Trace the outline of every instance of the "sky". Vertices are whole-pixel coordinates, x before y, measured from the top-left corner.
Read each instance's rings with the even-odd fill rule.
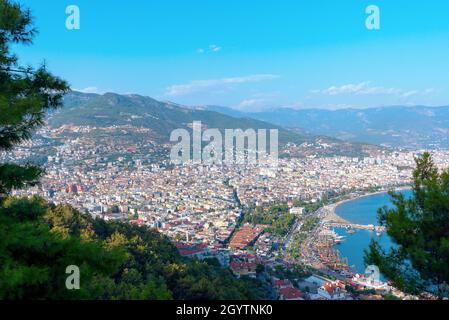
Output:
[[[232,107],[244,111],[257,111],[282,107],[299,108],[361,108],[396,105],[423,105],[432,106],[449,105],[449,0],[369,0],[259,0],[126,0],[20,0],[23,6],[31,9],[39,33],[32,46],[14,48],[23,63],[37,66],[44,61],[52,72],[68,80],[74,90],[99,93],[114,92],[125,94],[133,93],[187,105],[215,105]],[[80,11],[80,30],[69,30],[66,26],[66,7],[76,5]],[[380,30],[371,30],[366,27],[366,9],[370,4],[379,7]]]

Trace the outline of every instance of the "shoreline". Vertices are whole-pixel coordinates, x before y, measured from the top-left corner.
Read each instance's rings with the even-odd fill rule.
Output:
[[[388,191],[392,190],[396,192],[407,190],[411,190],[413,187],[396,187],[398,188],[386,189],[381,190],[374,192],[370,192],[358,194],[350,194],[348,198],[331,204],[324,207],[325,212],[326,210],[326,215],[324,216],[322,221],[325,223],[335,223],[348,224],[350,225],[354,223],[350,221],[343,218],[337,214],[336,209],[340,206],[348,202],[353,201],[360,199],[377,195],[382,194],[388,193]],[[342,252],[338,246],[338,243],[334,243],[330,246],[335,249],[334,250],[338,251],[341,256]],[[354,264],[349,268],[355,267],[355,269],[351,269],[351,273],[358,273],[357,268]],[[335,232],[334,228],[331,229]],[[349,260],[348,262],[348,268],[349,266]]]
[[[413,188],[410,186],[406,187],[398,187],[393,189],[389,189],[381,190],[375,192],[371,192],[359,195],[349,195],[349,198],[340,201],[326,206],[325,207],[329,213],[324,217],[324,221],[330,222],[334,220],[338,220],[336,222],[343,222],[354,223],[338,215],[336,209],[340,206],[348,202],[373,196],[387,193],[392,190],[396,192],[401,191],[410,190]]]

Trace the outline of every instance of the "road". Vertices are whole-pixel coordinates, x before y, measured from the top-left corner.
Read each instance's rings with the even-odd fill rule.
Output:
[[[314,228],[314,229],[309,232],[307,238],[302,242],[300,250],[303,256],[302,261],[305,265],[309,266],[316,270],[319,270],[321,273],[332,276],[340,280],[347,280],[347,277],[335,271],[330,269],[321,262],[314,248],[314,246],[318,239],[318,235],[322,226],[322,222],[328,215],[329,211],[329,207],[323,207],[311,214],[315,216],[319,219],[319,221]],[[299,231],[302,225],[302,221],[298,219],[294,226],[291,229],[285,240],[285,248],[289,248],[291,246],[293,238],[295,233]]]

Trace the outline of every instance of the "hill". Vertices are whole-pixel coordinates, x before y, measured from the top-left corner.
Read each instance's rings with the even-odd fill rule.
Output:
[[[24,199],[14,198],[0,199],[0,254],[2,261],[0,268],[0,300],[63,300],[72,299],[103,300],[149,300],[162,299],[188,300],[255,299],[267,299],[269,292],[264,282],[248,278],[236,279],[228,268],[222,268],[212,261],[202,261],[182,257],[169,239],[157,231],[146,228],[118,222],[109,222],[99,219],[93,219],[89,214],[82,214],[69,206],[50,204],[39,198]],[[66,272],[67,266],[78,266],[80,271],[80,285],[78,290],[66,290],[66,280],[69,276]]]
[[[273,123],[306,134],[331,136],[335,138],[353,142],[357,141],[388,146],[414,149],[419,148],[449,148],[449,143],[448,135],[449,131],[449,107],[432,107],[418,106],[412,107],[398,106],[362,109],[345,109],[335,110],[313,109],[292,109],[286,108],[254,113],[246,113],[223,107],[212,106],[205,108],[232,116],[243,117],[250,117],[261,120],[268,120]]]
[[[82,126],[102,127],[128,125],[150,129],[150,137],[160,144],[169,142],[170,133],[174,130],[180,128],[189,129],[193,121],[201,121],[204,127],[217,128],[223,131],[225,128],[245,130],[249,128],[258,129],[279,129],[279,142],[281,146],[291,143],[302,145],[304,154],[330,155],[363,155],[379,149],[375,146],[356,143],[350,143],[320,135],[307,134],[297,131],[288,130],[279,125],[263,120],[255,119],[241,114],[237,116],[230,115],[212,110],[205,110],[198,108],[193,109],[168,102],[161,102],[151,98],[138,95],[121,95],[113,93],[107,93],[102,95],[71,92],[64,97],[64,108],[53,114],[49,120],[50,126],[55,127],[70,124]]]

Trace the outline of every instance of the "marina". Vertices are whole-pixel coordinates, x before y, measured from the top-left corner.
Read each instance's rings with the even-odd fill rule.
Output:
[[[378,208],[391,206],[388,193],[386,192],[377,192],[375,193],[356,197],[323,207],[316,213],[321,221],[316,230],[316,234],[313,239],[309,242],[306,252],[312,253],[314,266],[319,269],[324,270],[332,274],[345,277],[352,276],[356,274],[363,274],[365,270],[364,257],[364,252],[374,238],[382,247],[388,250],[393,245],[386,232],[386,228],[377,223],[377,212]],[[398,192],[402,192],[407,196],[410,194],[411,190],[398,190]]]
[[[364,258],[364,252],[368,247],[372,239],[376,240],[381,246],[387,250],[394,245],[386,233],[386,228],[377,224],[377,209],[385,206],[392,207],[388,193],[378,193],[367,196],[357,198],[330,206],[327,210],[332,210],[323,222],[337,235],[334,239],[343,239],[335,243],[339,245],[334,248],[339,251],[340,255],[346,258],[349,265],[351,265],[354,272],[363,273],[365,269]],[[411,194],[411,190],[398,190],[407,197]]]

